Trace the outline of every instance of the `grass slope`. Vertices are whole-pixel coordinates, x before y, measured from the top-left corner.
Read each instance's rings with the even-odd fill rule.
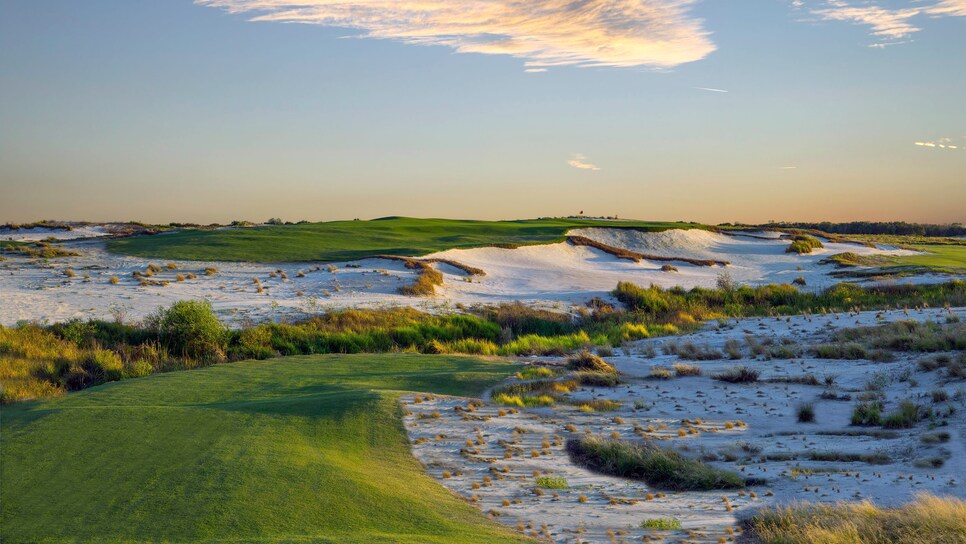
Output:
[[[513,542],[522,541],[434,482],[411,456],[396,398],[402,390],[473,396],[517,367],[455,356],[385,355],[301,356],[258,362],[248,361],[109,384],[49,401],[3,407],[0,452],[0,539],[4,542],[458,542]]]
[[[674,228],[709,228],[699,224],[628,221],[603,221],[560,219],[545,219],[506,221],[484,221],[391,217],[369,221],[343,221],[217,230],[187,230],[161,235],[128,238],[111,241],[107,247],[112,252],[148,258],[198,260],[264,262],[321,261],[350,261],[382,254],[417,256],[454,248],[467,248],[494,245],[526,245],[550,243],[563,241],[568,230],[574,228],[600,226],[658,230]]]

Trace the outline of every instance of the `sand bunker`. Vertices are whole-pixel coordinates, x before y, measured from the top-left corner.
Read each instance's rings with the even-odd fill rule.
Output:
[[[691,342],[705,349],[722,351],[730,339],[747,346],[746,335],[775,346],[802,347],[826,341],[835,329],[905,320],[944,322],[950,314],[943,310],[897,311],[892,312],[743,320],[681,338],[645,340],[634,344],[622,355],[607,358],[627,379],[618,387],[583,387],[565,396],[572,401],[606,399],[622,403],[618,410],[590,413],[559,401],[554,407],[514,409],[472,399],[419,395],[405,398],[406,422],[415,455],[440,482],[504,524],[558,542],[630,542],[659,536],[665,541],[711,542],[730,541],[738,534],[737,519],[759,507],[798,500],[827,501],[871,499],[886,505],[904,502],[923,491],[966,497],[966,419],[961,415],[964,381],[946,379],[940,371],[924,371],[916,365],[922,354],[897,353],[894,362],[828,360],[803,355],[790,358],[753,358],[749,347],[742,347],[742,360],[685,361],[699,368],[702,375],[653,379],[652,367],[670,367],[682,358],[662,353],[664,342]],[[740,491],[664,492],[637,481],[599,475],[571,463],[564,448],[565,439],[588,434],[632,440],[649,439],[743,476],[768,480]],[[893,430],[849,425],[853,408],[864,394],[881,398],[890,412],[904,399],[929,407],[934,416],[908,429]],[[711,377],[740,363],[761,372],[758,382],[732,384]],[[641,528],[643,520],[672,517],[681,523],[681,531],[663,531]],[[811,402],[815,412],[814,423],[798,423],[796,407]],[[539,478],[549,476],[566,485],[541,487]],[[814,375],[819,384],[796,383]],[[949,398],[933,395],[943,390]]]

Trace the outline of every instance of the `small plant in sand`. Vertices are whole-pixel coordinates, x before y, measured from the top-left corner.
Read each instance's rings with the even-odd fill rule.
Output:
[[[896,411],[887,415],[882,421],[882,426],[886,428],[911,428],[920,420],[920,409],[918,405],[910,401],[902,401]]]
[[[185,281],[185,276],[182,274],[177,274],[175,279],[176,279],[177,282],[181,282]]]
[[[568,359],[568,368],[579,371],[587,371],[609,373],[616,373],[616,369],[596,355],[586,350],[583,350]]]
[[[560,490],[569,488],[569,484],[566,479],[562,477],[544,476],[536,477],[536,484],[540,487],[548,489],[555,489]]]
[[[110,284],[114,284],[115,285],[119,283],[119,278],[116,276],[111,276],[108,281],[109,281]]]
[[[206,267],[204,270],[205,275],[208,276],[212,276],[218,273],[219,272],[217,268],[213,267]]]
[[[693,376],[698,376],[702,373],[701,369],[697,365],[693,365],[682,363],[675,363],[671,366],[678,377]]]
[[[176,263],[172,262],[171,262],[167,264],[166,268],[169,270],[174,270],[178,269],[178,265]]]
[[[672,265],[668,264],[666,264],[661,267],[661,271],[666,272],[678,272],[678,269]]]
[[[853,411],[851,418],[851,425],[856,426],[872,426],[879,425],[881,421],[881,414],[883,407],[881,401],[867,401],[857,403]]]
[[[644,520],[640,523],[641,528],[657,530],[678,530],[682,527],[681,523],[678,519],[669,517],[663,518],[652,518]]]
[[[729,359],[738,360],[742,358],[742,353],[739,341],[733,338],[727,340],[724,346],[724,350],[727,355]]]
[[[748,367],[739,365],[714,375],[713,379],[730,383],[747,383],[756,382],[759,377],[759,372]]]
[[[802,286],[806,286],[807,284],[805,279],[804,276],[800,276],[796,278],[791,282],[795,285]]]
[[[815,420],[815,414],[814,405],[810,403],[806,403],[798,406],[796,410],[797,418],[798,422],[803,423],[813,423]]]
[[[673,375],[671,370],[666,367],[660,366],[654,366],[650,368],[649,377],[652,379],[670,379]]]
[[[65,269],[63,273],[66,277],[70,278],[74,278],[77,274],[71,269]]]
[[[792,242],[788,248],[786,248],[786,253],[805,254],[809,254],[815,249],[824,247],[821,241],[812,236],[806,235],[796,235],[791,238]]]

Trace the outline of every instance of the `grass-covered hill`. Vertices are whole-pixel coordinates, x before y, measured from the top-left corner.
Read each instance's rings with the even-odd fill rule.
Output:
[[[320,261],[350,261],[383,254],[406,256],[418,256],[449,249],[488,246],[514,246],[562,242],[570,229],[599,226],[659,231],[674,228],[711,228],[704,225],[689,223],[568,219],[543,219],[504,221],[487,221],[390,217],[368,221],[341,221],[209,230],[184,230],[158,235],[112,240],[107,247],[112,252],[147,258],[197,260],[265,262]]]
[[[516,542],[521,540],[430,479],[411,455],[396,398],[404,390],[475,396],[513,369],[513,365],[457,356],[383,355],[300,356],[258,362],[247,361],[108,384],[52,400],[3,407],[0,454],[0,539],[4,542],[413,542]]]

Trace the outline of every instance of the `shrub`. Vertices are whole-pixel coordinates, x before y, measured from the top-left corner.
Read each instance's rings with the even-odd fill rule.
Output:
[[[654,488],[683,491],[741,488],[745,486],[744,478],[735,473],[707,466],[699,461],[686,458],[674,450],[659,447],[650,442],[634,443],[618,440],[606,440],[592,437],[568,440],[566,447],[571,459],[578,464],[604,474],[642,480]]]
[[[160,309],[147,320],[156,331],[163,344],[171,351],[192,359],[203,361],[223,361],[227,338],[226,329],[220,322],[210,303],[205,300],[187,300],[177,302],[166,309]]]
[[[759,377],[759,371],[740,365],[714,375],[713,379],[730,383],[747,383],[756,382]]]
[[[654,366],[650,368],[649,377],[653,379],[669,379],[673,376],[672,372],[669,368],[661,366]]]
[[[109,281],[110,284],[114,284],[115,285],[119,283],[119,278],[116,276],[111,276],[108,281]]]
[[[218,269],[214,267],[206,267],[204,270],[206,276],[210,276],[214,275],[218,273]]]
[[[792,281],[792,284],[802,286],[806,286],[807,284],[805,279],[804,276],[799,276]]]
[[[668,264],[666,264],[661,267],[661,271],[666,272],[678,272],[678,269],[672,265]]]

